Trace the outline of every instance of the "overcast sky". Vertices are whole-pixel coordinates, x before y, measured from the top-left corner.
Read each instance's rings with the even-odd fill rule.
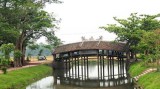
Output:
[[[102,29],[99,29],[100,26],[104,26],[107,24],[117,23],[113,20],[113,17],[124,18],[124,19],[128,17],[131,13],[146,14],[156,14],[160,13],[160,8],[159,3],[160,5],[160,0],[64,0],[66,1],[63,0],[64,3],[60,4],[47,4],[45,10],[47,10],[49,13],[54,12],[56,18],[60,18],[62,19],[60,25],[59,24],[60,29],[55,32],[56,36],[58,36],[63,42],[64,40],[64,44],[70,43],[77,42],[81,41],[81,37],[84,36],[88,39],[89,38],[92,36],[96,39],[100,36],[103,36],[103,40],[110,41],[115,39],[117,37],[113,34],[109,33],[106,31]],[[43,42],[43,39],[39,40]]]

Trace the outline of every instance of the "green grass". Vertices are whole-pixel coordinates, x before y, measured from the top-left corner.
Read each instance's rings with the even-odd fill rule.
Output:
[[[143,62],[138,62],[133,64],[130,66],[129,72],[132,77],[134,77],[140,74],[149,67],[145,66]]]
[[[149,73],[140,77],[138,81],[138,85],[139,85],[144,89],[160,89],[160,72],[152,72],[150,73]],[[145,66],[144,63],[140,62],[136,63],[135,63],[130,66],[129,72],[132,77],[134,77],[140,74],[144,71],[149,68],[151,68],[151,66],[147,65],[149,66]]]
[[[20,89],[25,86],[26,86],[31,83],[43,77],[52,73],[52,71],[51,67],[50,67],[46,65],[40,65],[32,67],[31,67],[17,70],[8,72],[5,76],[5,74],[0,74],[0,89]]]
[[[160,89],[160,72],[153,72],[148,74],[147,74],[141,77],[140,78],[138,81],[139,84],[145,89]]]

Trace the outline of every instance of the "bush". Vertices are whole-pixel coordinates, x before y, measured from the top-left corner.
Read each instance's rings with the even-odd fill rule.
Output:
[[[1,69],[3,72],[3,74],[7,74],[7,67],[2,67]]]

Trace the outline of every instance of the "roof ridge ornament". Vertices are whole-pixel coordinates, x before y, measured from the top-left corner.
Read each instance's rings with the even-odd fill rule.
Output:
[[[94,39],[92,35],[89,39],[89,41],[94,41]]]
[[[84,37],[86,36],[83,36],[81,37],[82,41],[79,46],[81,47],[83,45],[84,41],[88,40]]]
[[[92,35],[89,39],[84,38],[86,37],[84,36],[81,37],[82,41],[79,46],[82,47],[83,43],[86,41],[98,41],[97,46],[98,46],[103,39],[103,36],[99,36],[99,38],[95,40]]]
[[[103,36],[99,36],[99,38],[95,40],[97,40],[98,41],[97,46],[98,46],[103,39]]]

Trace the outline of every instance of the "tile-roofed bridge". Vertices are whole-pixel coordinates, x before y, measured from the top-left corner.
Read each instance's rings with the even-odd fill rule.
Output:
[[[107,41],[88,41],[84,42],[80,42],[69,44],[64,45],[60,46],[57,47],[54,52],[55,54],[59,53],[72,52],[70,51],[74,52],[72,51],[88,50],[107,50],[122,51],[120,52],[124,51],[125,45],[124,43],[109,42]]]
[[[53,66],[55,70],[59,70],[64,69],[65,77],[63,74],[63,77],[68,78],[82,78],[79,80],[85,80],[88,74],[88,66],[89,60],[95,59],[97,60],[98,70],[98,75],[100,80],[105,80],[104,76],[105,76],[104,62],[107,60],[108,66],[108,75],[111,75],[111,78],[114,78],[114,64],[115,60],[118,61],[118,72],[120,75],[124,75],[125,73],[125,64],[126,54],[125,49],[126,44],[125,43],[121,43],[105,41],[83,41],[85,42],[80,42],[69,44],[59,46],[56,48],[55,49],[53,53],[54,60],[53,62]],[[83,65],[83,68],[79,69],[80,65],[82,67]],[[73,65],[75,65],[75,68],[73,68]],[[79,74],[81,73],[82,75]],[[75,72],[76,71],[78,72]]]

